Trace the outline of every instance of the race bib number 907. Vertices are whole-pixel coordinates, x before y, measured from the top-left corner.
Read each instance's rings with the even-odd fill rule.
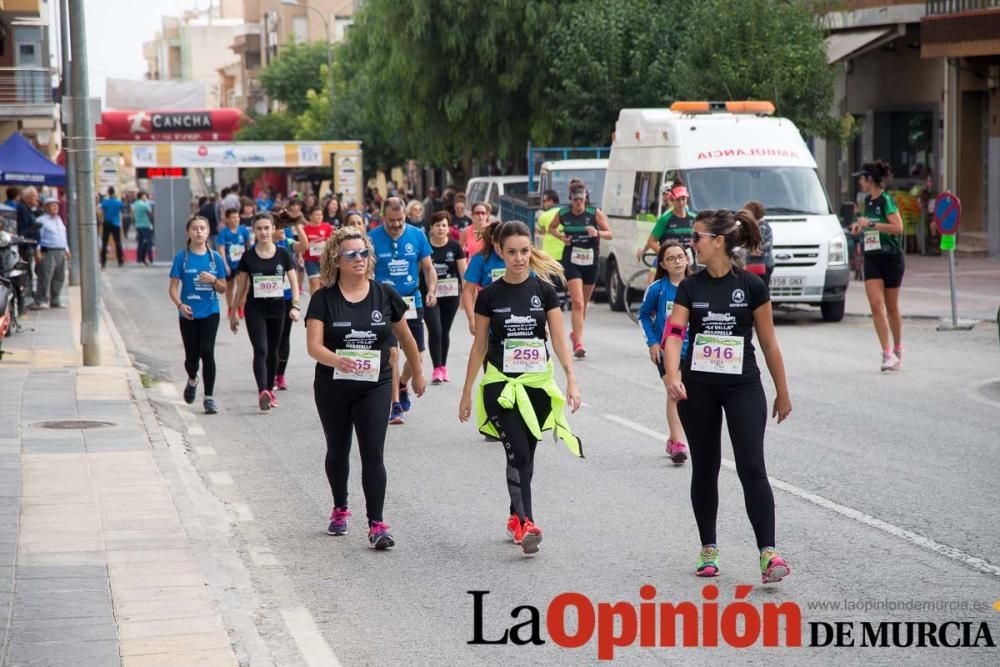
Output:
[[[253,276],[253,296],[258,299],[269,298],[283,298],[284,291],[282,278],[275,276]]]

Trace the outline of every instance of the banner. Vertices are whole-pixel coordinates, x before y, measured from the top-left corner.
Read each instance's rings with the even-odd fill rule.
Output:
[[[103,140],[168,141],[232,141],[245,118],[240,109],[224,108],[220,109],[180,111],[158,110],[145,110],[129,111],[111,110],[103,112],[100,123],[96,126],[96,137]]]
[[[275,144],[255,143],[253,144],[171,144],[170,166],[187,167],[287,167],[285,144]]]

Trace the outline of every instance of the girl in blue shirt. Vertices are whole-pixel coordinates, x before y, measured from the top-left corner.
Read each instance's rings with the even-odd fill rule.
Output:
[[[667,375],[664,363],[665,359],[663,349],[664,331],[671,312],[678,285],[689,273],[688,258],[683,246],[677,242],[668,242],[662,245],[657,255],[657,265],[654,281],[647,290],[638,314],[638,318],[644,332],[651,361],[657,366],[662,383],[667,387]],[[676,465],[682,463],[687,459],[687,446],[682,440],[683,430],[678,413],[676,401],[667,398],[666,411],[669,435],[666,445],[666,453]],[[688,342],[685,337],[682,349],[682,359],[686,353]]]
[[[499,246],[492,241],[502,223],[497,220],[482,227],[479,233],[483,243],[480,251],[469,257],[468,265],[463,278],[461,305],[467,316],[470,334],[475,335],[475,324],[474,305],[479,291],[504,275],[506,266],[499,253]]]
[[[235,289],[236,270],[244,253],[250,246],[252,234],[250,228],[240,224],[240,215],[238,209],[226,209],[225,214],[225,225],[219,232],[216,239],[216,247],[222,250],[226,262],[227,276],[227,284],[225,293],[228,310],[227,318],[231,315]]]
[[[206,414],[214,414],[218,411],[213,398],[216,370],[214,355],[215,342],[220,316],[218,295],[226,290],[226,266],[221,255],[208,247],[209,224],[206,218],[195,216],[188,220],[186,227],[188,237],[187,246],[175,256],[170,272],[169,296],[178,310],[180,330],[185,351],[185,369],[189,377],[183,393],[185,403],[194,403],[198,382],[199,361],[205,382],[203,407]]]

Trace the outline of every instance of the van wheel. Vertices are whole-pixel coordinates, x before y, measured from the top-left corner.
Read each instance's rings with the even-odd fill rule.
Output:
[[[844,319],[845,312],[846,300],[821,302],[821,313],[823,321],[828,322],[838,322]]]
[[[625,300],[625,287],[618,270],[616,261],[612,259],[608,262],[607,279],[608,302],[612,311],[620,312],[624,311],[626,307]]]

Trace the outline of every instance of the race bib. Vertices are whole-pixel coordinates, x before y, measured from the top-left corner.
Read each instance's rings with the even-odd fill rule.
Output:
[[[498,268],[491,271],[491,281],[495,281],[501,278],[505,275],[506,269],[504,268]]]
[[[381,352],[377,350],[357,350],[345,349],[336,351],[336,354],[353,359],[357,365],[355,371],[348,373],[343,372],[338,369],[334,369],[334,379],[340,379],[369,382],[377,382],[380,374],[380,368]]]
[[[437,298],[448,297],[457,297],[459,294],[459,283],[458,278],[445,278],[437,280],[435,295]]]
[[[245,251],[245,246],[241,244],[229,244],[229,254],[231,259],[235,262],[240,261]]]
[[[309,254],[314,257],[320,257],[325,249],[326,243],[326,239],[318,239],[310,241],[308,248],[309,248]]]
[[[738,336],[729,336],[699,333],[695,337],[692,358],[691,370],[712,373],[731,374],[738,375],[742,373],[743,363],[744,339]]]
[[[880,233],[876,230],[866,230],[864,233],[864,250],[865,252],[881,250]]]
[[[544,372],[548,369],[544,341],[536,338],[530,339],[508,339],[504,341],[503,372],[509,373]]]
[[[254,298],[262,299],[267,298],[283,298],[284,291],[281,278],[273,276],[253,276],[253,294]]]
[[[402,298],[407,307],[405,314],[405,319],[410,320],[417,319],[418,315],[415,296],[404,296]]]
[[[407,260],[395,259],[389,262],[388,267],[390,276],[397,277],[407,276],[408,275],[410,263]]]
[[[674,305],[674,301],[668,301],[666,307],[666,314],[669,319],[669,317],[672,311]]]
[[[594,248],[581,248],[573,247],[571,253],[571,263],[575,265],[584,266],[592,266],[594,262]]]

